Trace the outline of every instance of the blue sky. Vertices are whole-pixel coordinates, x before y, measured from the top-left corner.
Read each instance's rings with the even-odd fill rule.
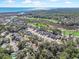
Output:
[[[0,0],[0,7],[79,7],[79,0]]]

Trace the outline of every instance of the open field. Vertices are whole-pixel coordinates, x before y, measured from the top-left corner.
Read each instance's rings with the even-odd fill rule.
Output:
[[[40,21],[38,20],[42,21],[46,21],[54,23],[58,23],[58,20],[51,19],[39,18],[35,18],[31,17],[33,18],[27,18],[30,22],[35,21]]]
[[[62,31],[64,35],[68,35],[71,34],[75,36],[79,36],[79,31],[73,30],[64,30]]]

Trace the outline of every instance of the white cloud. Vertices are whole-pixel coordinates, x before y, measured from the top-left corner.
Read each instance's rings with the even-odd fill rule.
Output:
[[[11,7],[16,6],[15,2],[17,1],[15,0],[4,0],[4,2],[0,7],[2,6],[3,7]]]
[[[6,0],[7,3],[14,3],[16,1],[14,0]]]
[[[64,2],[68,4],[69,4],[73,2],[68,1]]]
[[[45,6],[45,3],[39,0],[35,1],[36,0],[24,0],[22,3],[22,5],[27,6],[28,5],[36,7],[41,7]]]
[[[44,6],[42,5],[43,3],[39,1],[33,1],[32,4],[36,6]]]
[[[32,0],[25,0],[22,2],[23,4],[32,3]]]
[[[59,0],[49,0],[52,2],[57,2]]]
[[[72,2],[68,0],[65,0],[66,5],[67,4],[71,4]]]

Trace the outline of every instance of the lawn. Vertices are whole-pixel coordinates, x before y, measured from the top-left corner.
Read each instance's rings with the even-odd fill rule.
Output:
[[[79,36],[79,31],[68,30],[64,30],[63,33],[65,35],[73,34],[75,36]]]
[[[47,24],[41,23],[28,23],[32,26],[38,28],[47,28],[49,26]]]
[[[33,25],[38,28],[45,27],[49,26],[47,24],[39,23],[34,23]]]
[[[51,19],[39,18],[29,18],[28,17],[29,21],[33,22],[31,21],[38,20],[43,20],[54,23],[58,23],[58,20]]]

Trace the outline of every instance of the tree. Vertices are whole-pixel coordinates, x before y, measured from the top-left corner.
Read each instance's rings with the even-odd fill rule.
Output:
[[[6,54],[5,54],[2,59],[12,59],[11,56],[10,56]]]

